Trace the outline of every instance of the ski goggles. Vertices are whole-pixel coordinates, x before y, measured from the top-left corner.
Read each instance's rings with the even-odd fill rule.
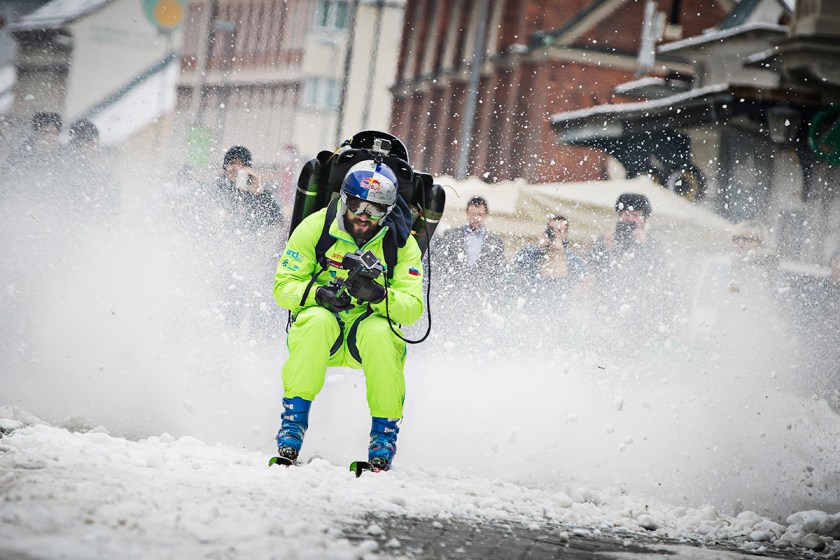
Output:
[[[345,205],[350,212],[357,216],[364,214],[372,221],[377,221],[385,217],[388,213],[388,208],[384,205],[363,200],[357,197],[347,196],[345,201]]]

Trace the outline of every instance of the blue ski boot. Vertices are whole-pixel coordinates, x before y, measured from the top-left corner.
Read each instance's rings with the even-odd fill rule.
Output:
[[[398,419],[391,419],[387,418],[373,417],[370,437],[369,454],[368,452],[369,463],[375,468],[381,470],[388,470],[396,452],[396,442],[399,429],[397,425]]]
[[[300,397],[283,398],[284,410],[281,427],[276,436],[279,457],[287,460],[291,465],[296,462],[308,425],[308,419],[311,402]]]

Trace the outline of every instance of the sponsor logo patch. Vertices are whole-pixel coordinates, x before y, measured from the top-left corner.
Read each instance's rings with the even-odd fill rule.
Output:
[[[381,191],[381,183],[376,179],[372,177],[366,177],[361,181],[361,185],[372,191],[378,192]]]
[[[281,263],[283,267],[291,271],[297,271],[300,269],[300,265],[291,263],[288,258],[284,258]]]

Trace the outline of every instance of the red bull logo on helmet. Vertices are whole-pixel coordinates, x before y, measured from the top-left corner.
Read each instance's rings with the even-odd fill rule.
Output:
[[[361,180],[361,185],[366,188],[372,191],[379,192],[381,191],[381,185],[380,181],[373,176],[365,178]]]

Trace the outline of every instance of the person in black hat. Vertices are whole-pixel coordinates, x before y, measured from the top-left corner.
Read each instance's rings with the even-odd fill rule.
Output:
[[[651,204],[645,195],[634,193],[623,193],[618,198],[615,205],[615,210],[617,214],[617,221],[613,241],[619,247],[627,249],[632,247],[632,244],[642,245],[647,242],[647,235],[645,227],[652,212]]]
[[[243,145],[234,145],[226,151],[222,160],[222,171],[210,186],[208,201],[211,206],[211,221],[205,233],[213,242],[214,251],[224,256],[227,264],[225,273],[213,281],[220,297],[218,305],[228,324],[236,328],[247,325],[254,334],[264,334],[277,326],[270,324],[270,318],[261,295],[271,293],[271,278],[262,272],[275,264],[274,254],[281,239],[282,212],[270,189],[266,187],[255,170],[252,152]]]
[[[215,182],[216,192],[221,204],[224,221],[234,228],[242,229],[251,232],[256,232],[268,226],[279,224],[282,217],[280,208],[269,191],[262,184],[259,176],[253,168],[252,152],[244,146],[236,145],[227,150],[223,158],[222,174],[217,177]]]
[[[629,327],[620,331],[647,338],[655,335],[659,328],[668,322],[668,309],[673,292],[664,254],[655,238],[649,235],[648,222],[653,213],[653,208],[648,198],[643,194],[627,192],[620,195],[614,204],[617,217],[614,230],[598,238],[594,244],[587,260],[590,265],[588,269],[597,304],[595,308],[601,310],[607,316],[597,318],[601,322]],[[629,334],[614,338],[633,343]]]
[[[649,199],[645,195],[636,193],[623,193],[616,199],[615,208],[617,218],[614,231],[596,240],[589,261],[594,264],[596,269],[600,267],[615,268],[609,263],[616,260],[623,261],[628,255],[634,260],[643,261],[640,266],[617,267],[626,269],[631,268],[640,268],[640,273],[649,268],[648,264],[654,264],[648,260],[658,261],[661,253],[655,240],[649,237],[647,229],[648,222],[653,212]]]

